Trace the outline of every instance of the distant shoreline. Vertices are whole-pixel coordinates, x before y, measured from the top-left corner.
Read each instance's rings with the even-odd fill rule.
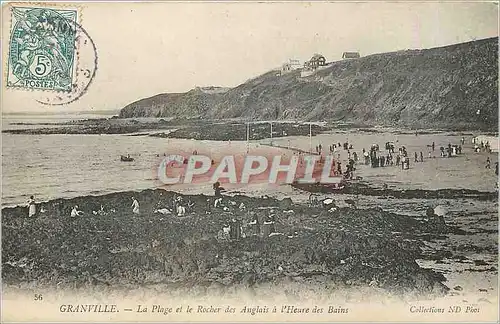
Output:
[[[273,123],[273,137],[283,137],[297,135],[309,136],[309,124],[311,124],[313,135],[330,131],[345,130],[356,130],[360,132],[412,134],[416,133],[421,135],[448,132],[463,135],[481,135],[498,136],[498,132],[492,130],[480,129],[464,126],[420,129],[403,126],[399,127],[379,126],[374,125],[336,122],[332,121],[314,122],[287,120],[269,121],[253,120],[253,121],[229,119],[215,120],[171,118],[120,118],[116,116],[103,116],[102,117],[79,119],[61,122],[56,121],[52,122],[13,122],[9,125],[26,126],[61,126],[59,127],[46,127],[11,129],[3,129],[1,133],[34,135],[69,134],[122,134],[143,133],[151,136],[175,138],[183,138],[201,140],[246,140],[246,124],[250,123],[258,134],[250,134],[250,140],[270,138],[270,124]],[[147,134],[150,131],[173,130],[177,130],[167,134]],[[30,116],[28,115],[16,115],[20,116]]]
[[[59,111],[47,112],[31,111],[9,112],[2,112],[2,116],[49,116],[60,115],[97,115],[118,116],[120,111],[120,110],[112,109],[114,110],[95,110],[73,111]]]

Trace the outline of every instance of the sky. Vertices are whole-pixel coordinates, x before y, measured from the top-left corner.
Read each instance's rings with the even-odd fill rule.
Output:
[[[41,92],[5,88],[5,80],[2,80],[2,111],[7,112],[32,111],[43,112],[119,109],[136,100],[165,92],[185,92],[197,86],[216,86],[233,87],[281,65],[289,59],[307,60],[315,53],[321,53],[330,61],[340,60],[344,51],[359,51],[361,56],[407,49],[430,48],[498,36],[498,5],[491,2],[380,2],[353,3],[339,2],[279,2],[269,3],[247,2],[201,2],[129,3],[79,3],[80,23],[95,43],[98,54],[98,69],[93,82],[83,96],[71,104],[60,106],[45,106],[35,102]],[[5,4],[2,9],[2,55],[7,58],[11,13]]]

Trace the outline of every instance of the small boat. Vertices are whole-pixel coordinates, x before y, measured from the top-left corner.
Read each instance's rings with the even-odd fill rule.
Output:
[[[126,162],[130,162],[134,161],[134,158],[126,156],[121,155],[121,161]]]

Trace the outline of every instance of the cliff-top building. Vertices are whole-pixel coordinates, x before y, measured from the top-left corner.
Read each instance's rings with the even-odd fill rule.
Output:
[[[304,63],[304,67],[314,70],[320,66],[325,66],[326,64],[326,59],[323,55],[319,54],[314,54],[312,58],[308,61]]]
[[[302,66],[299,61],[300,60],[291,59],[290,60],[282,65],[281,70],[281,75],[285,74],[298,69],[302,68]]]
[[[344,52],[342,56],[342,59],[355,59],[360,58],[360,56],[359,52]]]

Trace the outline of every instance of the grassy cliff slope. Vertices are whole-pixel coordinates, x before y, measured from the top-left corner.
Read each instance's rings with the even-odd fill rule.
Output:
[[[280,77],[274,70],[226,91],[204,91],[198,88],[185,93],[163,94],[140,100],[130,104],[121,110],[120,117],[184,117],[229,118],[243,117],[257,120],[268,119],[329,120],[378,125],[423,128],[460,128],[494,130],[498,129],[498,37],[432,49],[403,51],[373,55],[354,60],[338,61],[308,77],[301,78],[298,70]]]

